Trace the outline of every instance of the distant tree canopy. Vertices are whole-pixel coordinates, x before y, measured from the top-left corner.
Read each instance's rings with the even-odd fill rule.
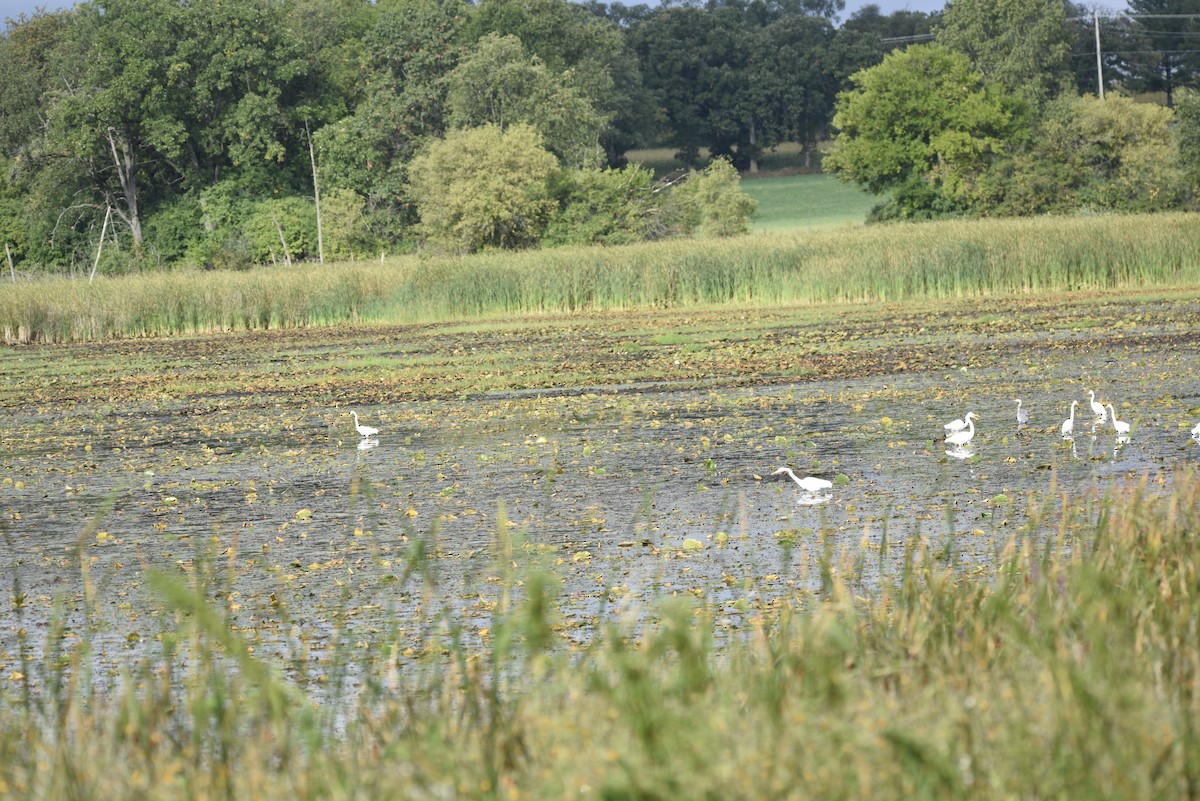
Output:
[[[841,95],[834,124],[841,131],[826,159],[826,167],[878,194],[893,194],[900,217],[924,216],[932,209],[966,209],[976,197],[979,180],[1026,128],[1023,102],[987,81],[970,63],[966,56],[936,44],[914,46],[888,55],[880,65],[854,75],[855,89]]]
[[[812,167],[832,133],[827,168],[882,195],[879,217],[1019,213],[1076,208],[1159,208],[1187,206],[1195,198],[1198,105],[1190,93],[1200,67],[1187,37],[1200,34],[1193,0],[1130,0],[1131,15],[1100,19],[1106,87],[1153,93],[1176,115],[1122,100],[1099,107],[1076,93],[1095,88],[1094,19],[1085,6],[1061,0],[953,0],[937,15],[864,6],[842,21],[843,0],[675,0],[655,6],[561,0],[86,0],[65,11],[40,11],[7,24],[0,40],[0,233],[20,270],[81,271],[93,260],[102,233],[110,240],[101,269],[111,273],[168,266],[233,267],[314,255],[316,213],[310,147],[315,157],[331,258],[435,246],[461,250],[635,241],[665,236],[726,235],[744,229],[750,206],[728,169],[754,172],[764,152],[784,142],[798,142]],[[663,180],[625,161],[631,147],[672,147],[692,174]],[[487,179],[520,187],[519,219],[480,221]]]
[[[1188,67],[1178,35],[1196,20],[1193,0],[1134,0],[1132,15],[1104,24],[1100,62],[1110,93],[1105,101],[1077,90],[1098,87],[1095,47],[1097,18],[1080,6],[1055,0],[951,0],[935,26],[936,44],[915,44],[852,76],[854,86],[839,95],[834,137],[825,167],[883,198],[873,218],[925,218],[950,215],[1063,213],[1079,210],[1151,211],[1192,207],[1196,197],[1195,141],[1200,141],[1200,116],[1184,86],[1196,80],[1196,63]],[[1155,89],[1164,103],[1135,102],[1113,85],[1118,78],[1129,89]],[[1161,31],[1156,50],[1139,66],[1131,57],[1155,46],[1147,28]],[[1071,63],[1083,46],[1090,65],[1082,71]],[[1171,112],[1177,98],[1183,98],[1179,114]]]

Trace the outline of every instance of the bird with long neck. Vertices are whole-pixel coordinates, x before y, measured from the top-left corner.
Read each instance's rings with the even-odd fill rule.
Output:
[[[828,489],[833,486],[831,481],[809,476],[801,479],[790,469],[786,467],[779,467],[772,475],[786,474],[799,486],[808,493],[815,493],[823,489]]]
[[[1063,438],[1068,438],[1072,436],[1074,425],[1074,413],[1079,401],[1072,401],[1070,409],[1070,415],[1068,419],[1064,421],[1061,427],[1061,431]]]
[[[374,427],[367,426],[360,424],[358,416],[356,411],[351,411],[350,413],[353,417],[356,429],[363,438],[373,436],[379,433],[379,429]]]
[[[1131,428],[1130,423],[1118,420],[1114,409],[1111,403],[1107,407],[1110,413],[1115,431],[1119,435],[1129,435]]]
[[[965,447],[973,438],[975,434],[974,420],[977,416],[972,412],[968,412],[964,418],[967,424],[967,430],[957,432],[946,437],[945,442],[956,447]]]

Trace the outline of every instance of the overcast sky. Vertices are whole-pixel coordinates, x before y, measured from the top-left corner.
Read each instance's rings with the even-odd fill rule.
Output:
[[[0,0],[0,20],[8,18],[17,18],[21,13],[30,14],[38,7],[44,7],[50,10],[72,6],[74,0]],[[942,9],[946,0],[875,0],[885,14],[898,10],[905,9],[916,11],[930,12]],[[853,12],[867,3],[862,0],[847,0],[845,10],[841,16],[842,20],[849,17]],[[653,5],[657,0],[624,0],[627,4],[632,5],[640,1]]]

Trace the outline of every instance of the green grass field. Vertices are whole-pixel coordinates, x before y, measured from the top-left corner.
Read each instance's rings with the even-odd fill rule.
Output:
[[[808,168],[804,165],[803,152],[799,145],[787,143],[765,151],[759,163],[760,172],[756,176],[742,175],[741,189],[757,200],[759,205],[751,229],[756,232],[787,232],[864,224],[868,211],[881,200],[819,171],[819,155]],[[660,177],[682,169],[670,148],[630,151],[629,159],[650,168]]]
[[[879,199],[824,173],[788,176],[742,179],[741,189],[759,202],[758,209],[753,219],[752,230],[756,232],[784,232],[800,230],[862,225],[867,214]]]

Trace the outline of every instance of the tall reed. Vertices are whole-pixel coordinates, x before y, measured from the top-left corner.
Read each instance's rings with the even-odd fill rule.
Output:
[[[402,258],[386,263],[349,263],[261,269],[244,272],[177,272],[98,280],[93,284],[62,278],[0,286],[0,325],[8,342],[58,342],[355,323],[407,322],[640,307],[730,304],[777,304],[916,299],[950,299],[977,295],[1200,284],[1200,228],[1190,214],[965,221],[886,226],[721,240],[689,240],[616,247],[485,254],[469,257]]]
[[[31,693],[25,677],[7,676],[0,695],[0,796],[27,798],[601,798],[605,799],[758,798],[952,799],[963,798],[1195,798],[1200,792],[1200,561],[1200,473],[1184,471],[1165,494],[1144,484],[1117,491],[1090,511],[1091,525],[1077,532],[1048,523],[999,543],[989,575],[966,578],[917,539],[905,545],[907,568],[894,584],[864,598],[836,563],[821,566],[825,590],[806,605],[761,606],[719,644],[717,612],[704,602],[669,600],[635,622],[603,624],[592,644],[572,649],[556,631],[552,567],[527,562],[518,537],[501,527],[494,552],[500,589],[485,647],[471,646],[453,617],[440,617],[440,643],[409,665],[385,631],[369,648],[341,656],[361,679],[359,691],[333,691],[318,705],[319,684],[295,685],[224,624],[219,598],[198,569],[189,583],[161,576],[153,582],[179,623],[163,632],[161,651],[128,666],[117,689],[103,691],[82,678],[88,666],[77,639],[59,632],[46,664],[28,667],[43,683]]]

